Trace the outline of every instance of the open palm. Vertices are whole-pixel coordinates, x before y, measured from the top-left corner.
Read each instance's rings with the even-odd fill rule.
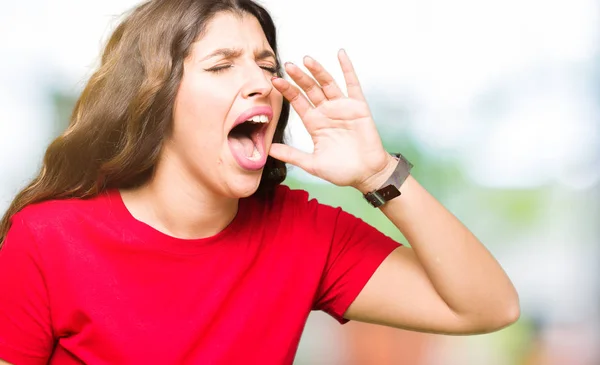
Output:
[[[286,71],[298,87],[283,79],[277,78],[273,80],[273,85],[288,100],[303,122],[314,143],[314,151],[310,154],[282,144],[272,144],[270,155],[282,161],[293,164],[316,176],[340,186],[357,186],[384,169],[389,161],[389,156],[384,149],[354,69],[346,53],[342,49],[338,55],[349,95],[345,96],[330,74],[314,59],[305,56],[304,64],[314,77],[310,77],[298,67],[290,63],[286,63]]]

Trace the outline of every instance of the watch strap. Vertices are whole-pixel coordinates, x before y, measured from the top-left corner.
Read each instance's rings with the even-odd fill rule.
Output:
[[[413,166],[404,156],[398,153],[391,154],[398,160],[398,164],[391,176],[386,181],[381,188],[369,193],[365,194],[364,197],[371,205],[377,208],[383,205],[387,202],[401,195],[400,188],[408,177]]]
[[[382,188],[383,188],[389,185],[394,185],[399,189],[408,177],[414,165],[408,161],[404,156],[398,153],[393,153],[392,156],[398,160],[398,164],[396,168],[392,174],[388,179],[383,185]]]

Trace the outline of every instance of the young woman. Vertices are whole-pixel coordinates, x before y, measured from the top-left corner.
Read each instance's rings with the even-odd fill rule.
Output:
[[[327,71],[309,56],[303,60],[312,77],[290,62],[284,68],[297,87],[282,78],[274,27],[268,12],[250,0],[152,0],[134,9],[116,29],[103,52],[101,66],[90,79],[76,105],[69,129],[49,146],[40,174],[14,200],[0,224],[0,364],[291,364],[310,310],[324,310],[342,323],[354,320],[435,333],[465,334],[495,331],[515,321],[519,315],[518,297],[508,277],[482,244],[409,174],[411,163],[384,150],[348,55],[343,51],[338,52],[348,91],[345,96]],[[352,215],[309,199],[306,192],[281,186],[286,172],[284,163],[291,163],[334,184],[355,187],[401,231],[413,248],[403,247]],[[313,138],[315,151],[309,155],[282,144],[290,105],[297,111]]]

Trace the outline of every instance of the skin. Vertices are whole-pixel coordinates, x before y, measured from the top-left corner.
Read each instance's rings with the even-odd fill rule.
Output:
[[[475,236],[410,175],[401,188],[402,195],[384,205],[381,210],[407,239],[412,248],[400,247],[385,259],[344,315],[348,319],[425,332],[452,334],[470,334],[491,332],[502,328],[516,321],[520,314],[518,295],[513,285],[499,264]],[[344,95],[331,76],[320,64],[310,57],[304,57],[304,64],[314,77],[309,76],[296,66],[288,63],[285,69],[299,88],[283,79],[274,80],[273,84],[291,103],[311,135],[315,146],[313,154],[309,154],[281,144],[273,145],[269,154],[281,160],[298,166],[310,173],[338,185],[352,186],[363,193],[380,188],[396,168],[397,161],[384,150],[357,76],[345,51],[341,50],[338,55],[349,95]]]
[[[225,228],[233,219],[237,211],[238,199],[253,194],[260,183],[261,171],[249,171],[240,167],[233,156],[228,143],[227,136],[237,118],[245,111],[256,106],[270,106],[273,110],[273,119],[268,126],[265,139],[268,152],[279,119],[283,97],[272,85],[271,78],[276,74],[270,70],[276,67],[276,58],[269,56],[256,58],[262,54],[273,53],[257,20],[251,16],[240,16],[229,13],[220,13],[210,22],[204,35],[193,45],[189,56],[184,63],[184,73],[175,103],[173,135],[167,140],[153,179],[141,189],[122,191],[123,199],[128,208],[136,218],[167,234],[181,238],[195,238],[211,236]],[[239,54],[229,57],[223,54],[211,55],[220,49],[239,49]]]
[[[298,87],[264,69],[276,66],[273,58],[256,59],[256,55],[271,49],[258,22],[251,16],[240,17],[224,12],[212,20],[205,35],[193,46],[190,56],[185,61],[185,71],[176,101],[173,135],[167,140],[154,177],[148,184],[135,190],[122,191],[123,201],[137,219],[165,233],[182,238],[196,238],[214,235],[226,227],[236,214],[239,198],[251,195],[260,183],[260,171],[246,171],[235,162],[228,145],[227,135],[237,117],[248,108],[266,104],[273,108],[275,122],[279,119],[282,97],[287,98],[304,123],[314,142],[314,153],[308,154],[282,144],[270,144],[277,123],[271,122],[266,133],[267,148],[271,156],[299,167],[338,186],[351,186],[363,193],[379,188],[391,174],[398,163],[384,150],[373,119],[350,60],[342,49],[338,56],[349,94],[344,94],[327,71],[314,59],[305,56],[304,64],[313,77],[289,62],[285,70]],[[452,334],[469,334],[495,331],[516,321],[519,316],[519,304],[517,292],[502,268],[475,236],[410,175],[401,188],[402,195],[384,205],[381,210],[407,239],[412,248],[400,247],[386,258],[345,314],[348,319],[425,332]],[[206,56],[223,47],[242,50],[236,57]],[[231,67],[217,74],[206,70],[224,65]]]

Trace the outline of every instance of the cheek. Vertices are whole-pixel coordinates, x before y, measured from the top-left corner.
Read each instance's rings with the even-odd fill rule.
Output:
[[[224,131],[224,121],[231,103],[231,98],[219,92],[219,88],[212,88],[204,82],[204,87],[198,87],[199,83],[184,83],[180,89],[177,98],[175,106],[174,121],[174,129],[179,140],[186,141],[188,146],[191,143],[199,147],[209,145],[214,145],[222,142]]]

